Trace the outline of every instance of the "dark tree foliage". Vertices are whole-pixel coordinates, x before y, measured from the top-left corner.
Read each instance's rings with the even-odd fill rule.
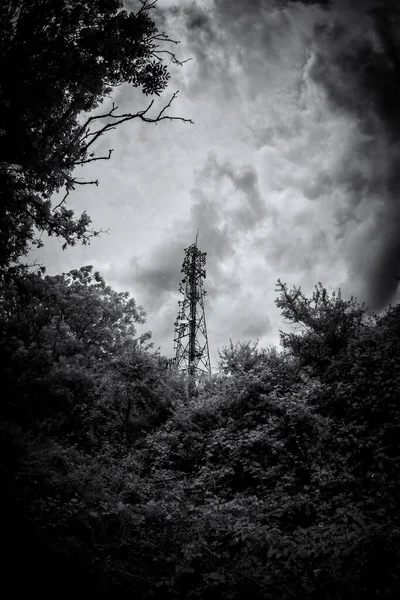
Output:
[[[280,295],[275,302],[278,308],[282,309],[282,315],[288,323],[294,325],[294,332],[280,332],[282,346],[287,349],[295,356],[299,358],[301,366],[309,367],[321,375],[333,359],[346,349],[350,341],[357,338],[373,324],[374,317],[365,304],[359,304],[353,296],[348,300],[343,300],[340,289],[330,295],[320,282],[316,287],[311,298],[307,298],[299,288],[288,289],[287,285],[278,280],[277,289]]]
[[[75,176],[74,169],[90,162],[110,158],[112,150],[105,156],[97,156],[95,152],[96,141],[108,131],[125,122],[136,118],[149,122],[157,122],[164,119],[185,119],[170,116],[165,112],[176,95],[156,114],[151,114],[152,100],[145,109],[120,115],[117,107],[103,108],[104,102],[116,87],[125,84],[141,89],[145,95],[160,95],[167,85],[169,77],[165,58],[182,65],[168,47],[177,43],[158,30],[150,16],[155,4],[147,1],[138,2],[137,12],[123,10],[123,0],[96,0],[92,2],[39,0],[25,1],[11,0],[0,5],[0,68],[2,75],[0,86],[0,176],[1,188],[0,231],[1,245],[0,266],[2,270],[26,252],[32,243],[40,244],[35,230],[45,231],[62,239],[67,246],[80,241],[86,244],[95,233],[89,229],[90,217],[85,213],[78,217],[65,204],[66,197],[75,186],[98,182],[86,182]],[[66,191],[64,198],[56,207],[51,202],[52,195],[64,187]]]
[[[390,307],[381,317],[373,319],[353,299],[344,301],[338,293],[328,297],[319,286],[311,299],[282,285],[279,305],[286,317],[303,326],[308,342],[306,355],[291,343],[281,351],[248,342],[233,344],[221,351],[221,373],[210,378],[188,404],[182,377],[164,368],[164,360],[135,338],[135,323],[141,324],[145,314],[127,295],[114,292],[89,266],[60,276],[21,273],[10,282],[2,304],[1,325],[3,329],[2,360],[7,369],[9,395],[3,405],[9,408],[3,434],[3,470],[22,530],[6,544],[22,544],[28,572],[34,548],[40,560],[50,561],[66,587],[82,579],[89,590],[99,588],[115,597],[238,599],[249,593],[255,598],[361,600],[372,595],[388,600],[399,596],[400,488],[400,415],[398,399],[400,380],[399,307]]]
[[[22,271],[9,282],[3,284],[0,311],[0,321],[2,333],[0,348],[4,388],[7,392],[2,405],[3,416],[34,422],[40,418],[75,410],[82,399],[87,397],[90,389],[94,388],[94,377],[109,365],[114,356],[121,354],[127,346],[133,345],[136,324],[144,323],[145,313],[127,293],[117,293],[108,286],[98,272],[92,273],[92,266],[87,266],[58,276],[44,276],[41,271],[30,273]]]
[[[224,347],[219,353],[220,360],[219,365],[220,371],[227,375],[234,375],[240,373],[248,372],[263,365],[276,361],[278,354],[275,348],[262,349],[258,348],[258,341],[253,344],[250,342],[238,342],[234,345],[231,339],[229,347]]]

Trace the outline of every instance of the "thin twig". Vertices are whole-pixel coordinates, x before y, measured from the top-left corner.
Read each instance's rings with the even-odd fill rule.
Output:
[[[54,212],[64,204],[65,204],[67,197],[69,196],[70,190],[75,190],[74,184],[75,185],[94,185],[98,186],[99,184],[99,180],[89,181],[79,181],[74,178],[72,178],[67,181],[66,186],[66,193],[60,203],[53,208],[52,211]]]
[[[109,160],[114,149],[110,149],[107,156],[103,156],[95,157],[93,152],[88,159],[84,158],[88,150],[93,143],[106,132],[116,129],[117,126],[127,121],[139,119],[147,123],[157,123],[163,120],[178,120],[187,123],[195,124],[192,120],[177,116],[172,116],[164,113],[171,107],[173,101],[178,96],[178,91],[173,93],[168,103],[163,106],[156,116],[152,117],[147,115],[154,104],[154,100],[151,100],[147,107],[140,111],[133,113],[115,114],[119,107],[112,103],[111,109],[106,113],[89,117],[81,128],[81,142],[88,141],[81,148],[79,154],[83,159],[74,161],[74,166],[81,165],[100,160]],[[73,185],[84,185],[99,184],[98,180],[94,181],[85,181],[81,182],[71,177],[66,184],[66,193],[59,204],[53,208],[53,213],[65,203],[70,191],[75,189]],[[90,126],[94,121],[109,118],[113,120],[95,131],[90,131]]]
[[[146,10],[149,10],[155,7],[157,0],[153,0],[153,1],[149,3],[149,0],[139,0],[142,5],[141,9],[138,12],[138,14],[140,14]]]
[[[114,150],[115,149],[110,149],[108,152],[108,156],[102,156],[90,158],[82,161],[77,162],[74,164],[79,165],[86,164],[92,162],[100,160],[106,160],[110,159],[111,155]]]

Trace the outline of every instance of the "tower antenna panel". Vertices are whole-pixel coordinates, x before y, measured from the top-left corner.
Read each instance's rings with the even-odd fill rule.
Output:
[[[178,302],[179,311],[175,324],[174,346],[176,350],[175,367],[180,371],[186,372],[192,381],[198,383],[206,375],[211,375],[211,368],[205,316],[204,299],[206,293],[202,286],[206,275],[205,266],[207,253],[201,252],[197,246],[199,231],[197,229],[196,242],[184,250],[185,254],[181,272],[185,275],[178,287],[183,299]]]

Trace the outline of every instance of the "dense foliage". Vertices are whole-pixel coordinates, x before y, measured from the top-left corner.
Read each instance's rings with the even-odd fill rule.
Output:
[[[76,219],[63,203],[51,210],[51,194],[64,184],[72,185],[74,167],[88,160],[90,116],[81,129],[80,115],[99,106],[112,87],[128,82],[147,93],[160,93],[169,78],[155,44],[168,37],[157,32],[148,12],[154,3],[141,2],[137,13],[123,11],[120,0],[97,0],[91,3],[9,0],[0,6],[0,64],[13,63],[20,76],[18,85],[4,67],[0,89],[0,359],[2,380],[0,468],[3,486],[3,588],[22,598],[28,581],[30,594],[44,598],[87,595],[108,598],[234,600],[245,595],[255,599],[363,600],[371,596],[388,600],[400,597],[400,305],[391,307],[378,318],[354,298],[347,300],[318,284],[311,298],[279,281],[277,305],[293,330],[281,333],[281,348],[259,348],[258,343],[240,342],[220,350],[220,370],[195,390],[152,348],[149,331],[138,336],[137,328],[145,323],[145,312],[128,293],[115,292],[90,265],[54,276],[17,264],[35,238],[36,228],[61,236],[67,245],[88,237],[88,216]]]
[[[277,301],[289,322],[303,323],[307,354],[299,353],[297,343],[280,352],[248,343],[232,344],[221,352],[220,373],[208,379],[193,398],[187,398],[184,380],[168,369],[158,353],[138,349],[133,323],[142,323],[145,313],[126,295],[111,291],[99,274],[88,267],[57,277],[23,273],[10,284],[0,313],[3,331],[2,356],[9,394],[4,403],[4,470],[23,533],[12,537],[26,548],[39,547],[41,559],[54,565],[65,587],[84,578],[86,587],[122,597],[159,598],[241,598],[245,592],[255,598],[361,599],[372,593],[381,599],[399,596],[400,500],[400,414],[397,391],[400,383],[400,307],[390,307],[382,317],[374,317],[353,299],[347,303],[329,299],[325,288],[317,287],[327,300],[316,311],[304,295],[300,312],[298,290],[283,286]],[[314,360],[322,355],[320,339],[330,339],[344,319],[346,326],[339,352],[323,353],[325,368],[317,373]],[[317,323],[320,337],[313,337],[308,328]],[[33,555],[24,557],[29,565],[35,564]],[[33,572],[44,573],[39,564]]]

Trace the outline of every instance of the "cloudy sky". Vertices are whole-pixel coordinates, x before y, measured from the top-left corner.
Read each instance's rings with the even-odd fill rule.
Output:
[[[167,356],[173,356],[173,330],[180,297],[178,290],[185,247],[193,243],[199,227],[199,248],[207,253],[206,314],[212,367],[217,366],[217,350],[232,341],[259,339],[262,346],[279,344],[279,330],[284,324],[274,303],[277,278],[310,294],[319,280],[331,291],[340,287],[344,297],[354,294],[377,312],[398,300],[396,274],[400,272],[400,76],[399,11],[396,0],[315,0],[288,2],[281,0],[159,0],[153,16],[160,28],[182,43],[176,48],[179,59],[192,58],[181,67],[171,67],[171,80],[158,105],[163,106],[177,89],[179,93],[169,113],[192,119],[194,124],[166,120],[157,125],[131,121],[99,141],[98,152],[114,148],[111,161],[94,163],[82,169],[82,177],[101,180],[99,187],[83,186],[70,196],[70,206],[91,215],[94,227],[110,230],[87,247],[78,246],[63,252],[58,241],[47,240],[44,248],[31,255],[47,265],[49,273],[64,272],[88,263],[94,265],[117,291],[128,290],[148,313],[146,328],[152,330],[154,343]],[[115,92],[114,100],[123,112],[145,108],[146,98],[126,85]]]

